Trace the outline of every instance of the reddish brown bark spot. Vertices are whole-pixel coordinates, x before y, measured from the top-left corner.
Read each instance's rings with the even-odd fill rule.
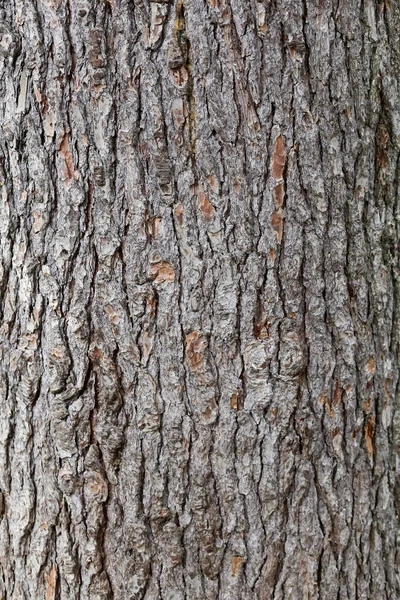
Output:
[[[388,132],[382,128],[378,134],[377,145],[378,146],[377,151],[377,157],[379,166],[383,169],[386,169],[388,165],[387,152],[387,145],[389,138]]]
[[[369,420],[366,426],[365,431],[365,439],[367,450],[371,458],[373,455],[373,441],[375,430],[375,421],[373,415]]]
[[[335,418],[335,413],[332,407],[326,394],[321,394],[318,399],[318,403],[323,406],[325,406],[326,409],[331,419]]]
[[[73,179],[77,180],[79,177],[79,172],[75,171],[73,163],[72,155],[70,151],[69,143],[68,134],[65,134],[61,142],[59,151],[64,159],[65,164],[63,172],[64,179],[68,184]]]
[[[106,312],[109,319],[112,324],[118,324],[120,320],[120,318],[114,307],[109,304],[105,306],[105,312]]]
[[[369,398],[363,403],[363,407],[366,413],[369,413],[371,409],[371,399]]]
[[[333,403],[336,407],[337,406],[340,404],[342,397],[342,389],[341,389],[339,381],[337,381],[335,385],[335,388],[333,398]]]
[[[218,192],[219,188],[218,182],[213,174],[210,174],[210,175],[206,177],[206,179],[209,184],[211,188],[214,192]]]
[[[173,81],[176,86],[181,87],[185,86],[187,84],[188,80],[188,72],[185,66],[181,65],[180,67],[170,69]]]
[[[371,357],[368,362],[367,369],[369,373],[374,373],[375,371],[375,361],[373,357]]]
[[[89,355],[89,358],[94,361],[99,361],[103,358],[103,354],[100,348],[96,347],[91,350],[91,351]]]
[[[279,208],[278,210],[273,212],[271,219],[271,223],[272,227],[276,233],[278,242],[280,244],[282,239],[283,231],[283,221],[281,211]]]
[[[225,4],[224,0],[208,0],[209,3],[212,8],[215,8],[221,10],[224,8]]]
[[[162,225],[162,221],[161,217],[150,216],[146,214],[147,229],[147,233],[151,240],[152,239],[156,239],[160,237],[161,229]]]
[[[173,282],[175,278],[175,272],[173,268],[169,263],[165,261],[161,261],[151,265],[151,275],[153,279],[156,284],[160,284],[166,282]]]
[[[204,368],[204,353],[207,346],[207,343],[204,337],[203,338],[198,331],[194,331],[186,336],[186,352],[187,360],[189,367],[192,372],[201,372]]]
[[[63,357],[63,353],[61,348],[57,346],[55,347],[54,347],[50,353],[52,356],[58,360],[61,360]]]
[[[207,407],[205,411],[203,412],[203,416],[205,419],[206,420],[210,420],[210,419],[212,415],[212,411],[211,407]]]
[[[149,316],[154,318],[156,316],[157,308],[157,301],[156,297],[152,296],[153,297],[147,297],[146,300],[146,311],[149,315]]]
[[[275,180],[282,179],[286,160],[284,146],[284,141],[282,136],[280,135],[275,142],[275,146],[272,159],[272,175]]]
[[[209,406],[208,405],[202,414],[202,415],[205,421],[210,421],[215,414],[215,409],[216,411],[217,405],[215,399],[212,399]]]
[[[270,258],[273,263],[275,260],[275,250],[272,248],[270,248],[269,253]]]
[[[233,556],[232,559],[231,563],[232,565],[232,575],[234,578],[237,574],[242,564],[243,560],[244,559],[240,556]]]
[[[265,314],[262,308],[263,307],[259,307],[257,311],[254,323],[253,331],[254,335],[257,339],[261,341],[266,339],[270,337],[269,330],[269,325]]]
[[[243,409],[242,396],[242,394],[240,390],[239,392],[232,394],[230,401],[230,408],[235,411],[240,411]]]
[[[202,187],[199,187],[198,192],[198,205],[200,210],[207,221],[211,220],[213,216],[214,212],[214,208],[204,193]]]
[[[273,191],[275,203],[278,208],[282,207],[284,199],[284,187],[283,183],[278,183],[280,184],[276,185]]]
[[[54,600],[55,598],[56,588],[57,570],[55,565],[54,564],[50,572],[45,574],[46,589],[45,594],[45,600]]]

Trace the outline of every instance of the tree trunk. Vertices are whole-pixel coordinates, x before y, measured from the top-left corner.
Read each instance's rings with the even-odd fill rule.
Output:
[[[400,487],[395,478],[400,445],[399,340],[400,331],[399,206],[400,134],[400,2],[390,0],[3,0],[0,11],[1,169],[1,226],[0,597],[4,600],[162,600],[399,600],[398,557]]]

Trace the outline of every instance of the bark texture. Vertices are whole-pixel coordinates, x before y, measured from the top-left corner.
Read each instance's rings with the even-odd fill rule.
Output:
[[[4,0],[0,4],[0,252],[1,334],[0,425],[0,597],[4,600],[367,600],[399,600],[398,548],[400,416],[399,407],[399,312],[400,2],[391,0]]]

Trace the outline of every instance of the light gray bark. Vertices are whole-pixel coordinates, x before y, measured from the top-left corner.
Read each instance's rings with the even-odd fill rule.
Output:
[[[398,546],[400,417],[399,406],[399,302],[400,2],[393,0],[1,0],[0,5],[0,186],[1,399],[0,422],[0,599],[123,600],[399,600]]]

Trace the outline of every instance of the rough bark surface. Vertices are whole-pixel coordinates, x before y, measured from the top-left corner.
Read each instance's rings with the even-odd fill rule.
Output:
[[[126,600],[399,600],[398,523],[400,490],[396,475],[400,442],[399,381],[399,312],[400,2],[393,0],[3,0],[0,4],[0,212],[1,373],[0,450],[0,597],[4,600]]]

